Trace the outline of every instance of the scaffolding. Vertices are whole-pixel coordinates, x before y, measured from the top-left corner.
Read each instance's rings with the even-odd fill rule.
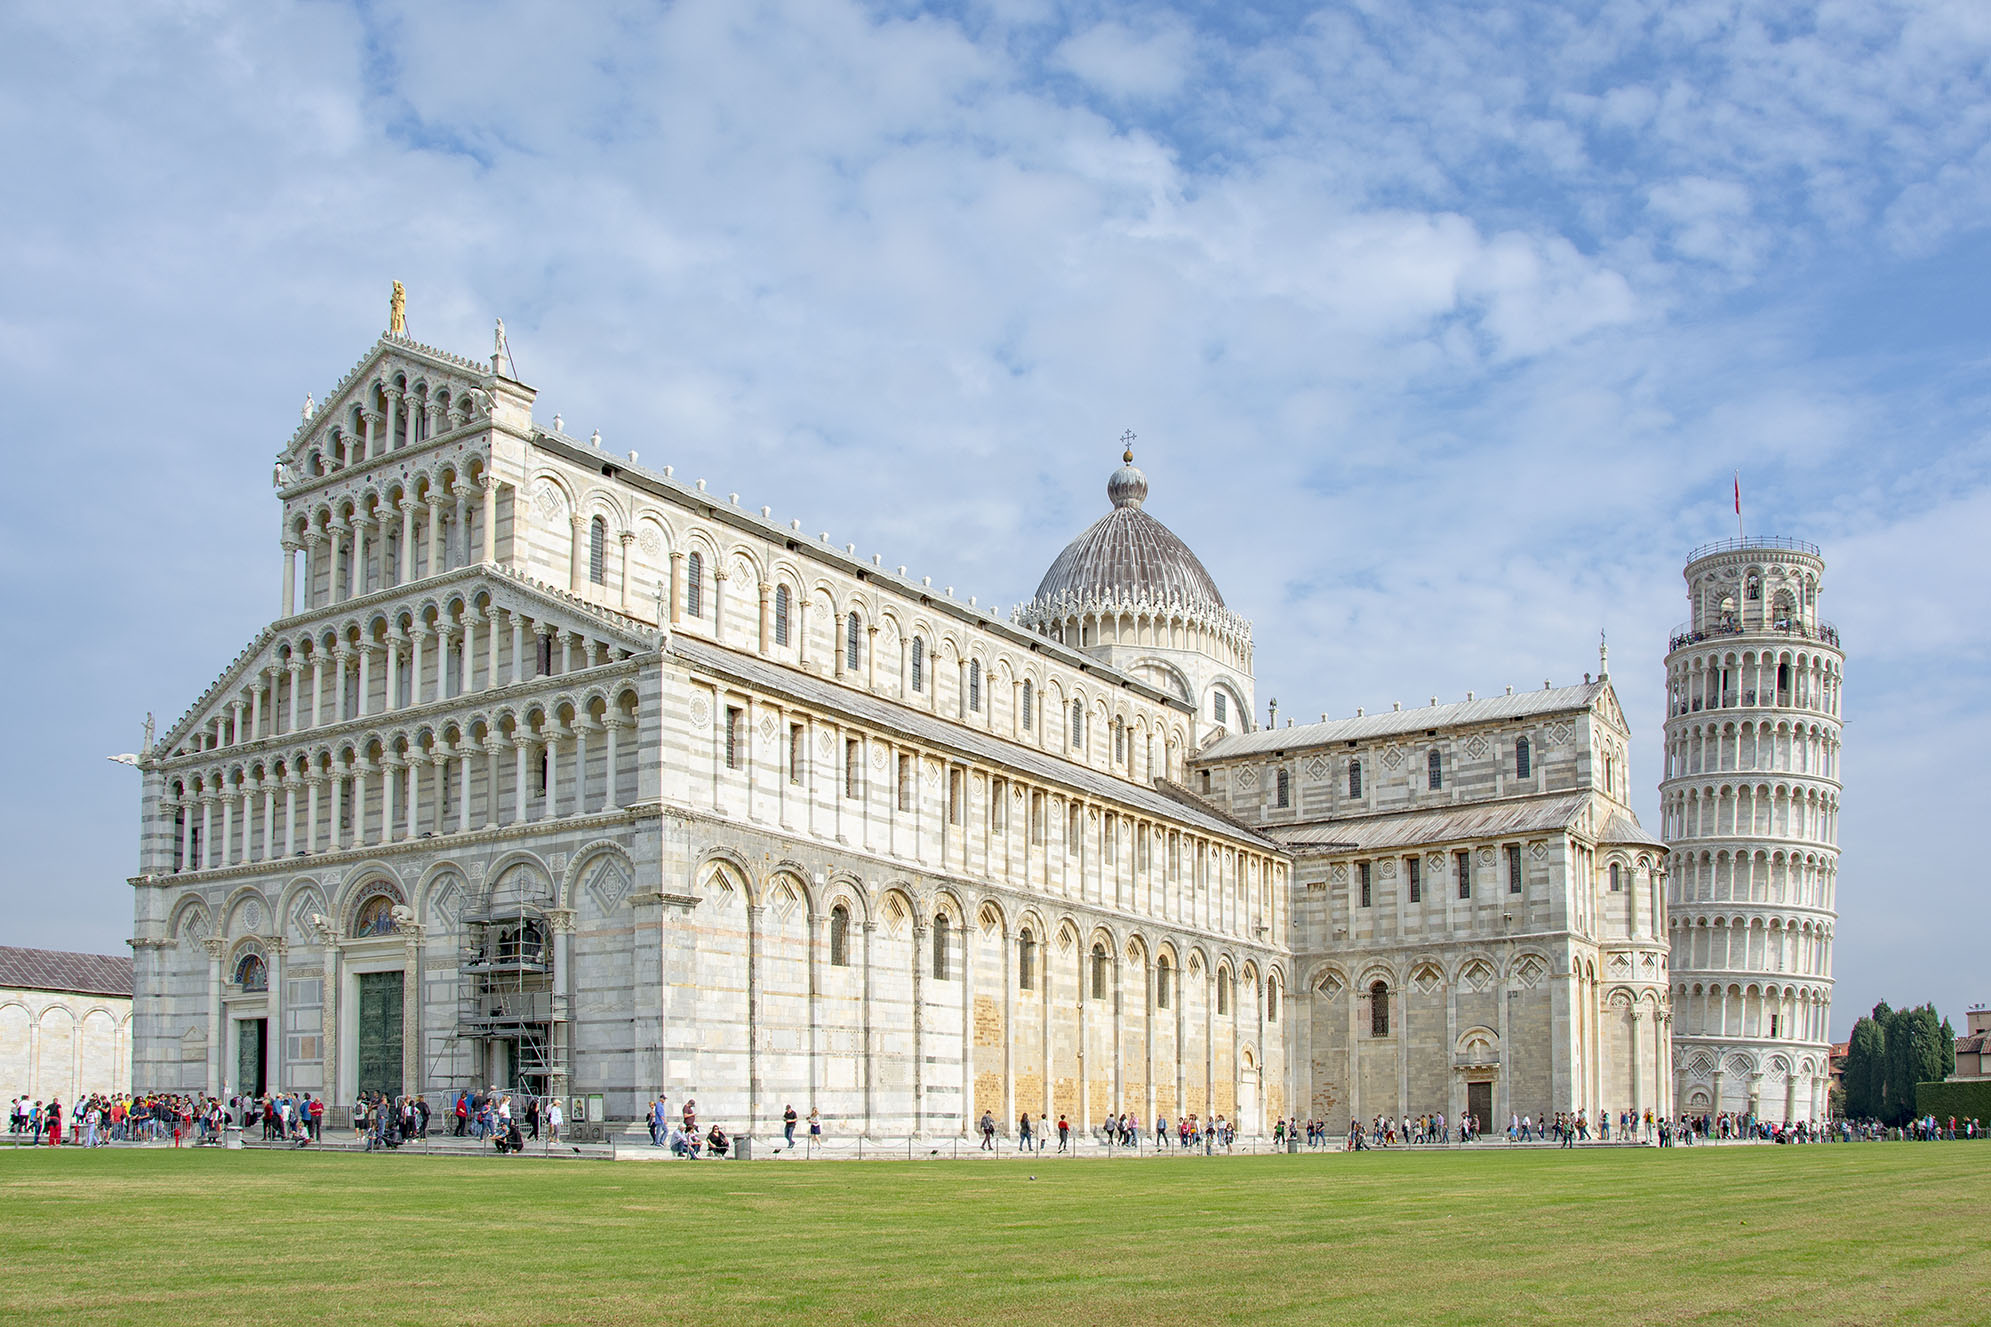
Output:
[[[546,918],[531,908],[515,906],[463,917],[464,945],[458,966],[462,976],[457,1039],[473,1047],[476,1083],[534,1097],[565,1097],[567,1082],[569,1019],[565,997],[556,990],[552,929]]]

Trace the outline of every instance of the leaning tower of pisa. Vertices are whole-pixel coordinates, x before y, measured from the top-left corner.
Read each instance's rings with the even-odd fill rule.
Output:
[[[1826,1117],[1832,941],[1835,928],[1842,654],[1837,631],[1817,615],[1824,565],[1818,546],[1785,538],[1741,538],[1697,548],[1684,568],[1692,615],[1669,638],[1662,820],[1670,851],[1668,891],[1674,1014],[1675,1099],[1683,1112],[1748,1114],[1772,1123]]]

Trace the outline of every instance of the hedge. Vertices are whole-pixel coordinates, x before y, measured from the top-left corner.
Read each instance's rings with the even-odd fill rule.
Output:
[[[1934,1115],[1938,1120],[1946,1122],[1952,1115],[1958,1119],[1975,1118],[1981,1121],[1991,1120],[1991,1080],[1923,1082],[1917,1085],[1917,1112],[1923,1116]]]

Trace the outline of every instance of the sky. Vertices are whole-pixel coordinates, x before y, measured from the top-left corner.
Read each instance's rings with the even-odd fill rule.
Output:
[[[1989,999],[1971,824],[1988,800],[1990,631],[1991,5],[1947,2],[1218,5],[687,1],[672,5],[170,3],[99,7],[20,0],[0,10],[0,367],[10,499],[0,506],[0,611],[19,640],[0,673],[13,709],[0,774],[0,943],[117,951],[129,933],[138,776],[104,757],[137,749],[146,712],[168,728],[278,611],[282,555],[270,470],[308,391],[322,398],[384,329],[390,282],[403,281],[417,339],[481,358],[500,316],[542,420],[693,478],[988,604],[1024,601],[1061,546],[1106,509],[1103,485],[1131,428],[1156,515],[1187,540],[1255,631],[1259,699],[1298,719],[1579,680],[1608,632],[1612,676],[1633,727],[1636,810],[1655,829],[1666,634],[1688,614],[1681,565],[1695,545],[1733,535],[1736,471],[1749,532],[1814,540],[1828,559],[1822,613],[1840,626],[1848,660],[1834,1036],[1879,999],[1961,1012]]]

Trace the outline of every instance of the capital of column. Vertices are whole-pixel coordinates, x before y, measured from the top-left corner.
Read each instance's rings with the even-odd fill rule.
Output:
[[[574,909],[547,909],[544,915],[553,934],[570,934],[577,930],[577,915]]]
[[[626,548],[630,544],[634,542],[636,538],[635,532],[625,529],[618,533],[619,542]]]
[[[384,421],[384,414],[380,411],[371,407],[363,407],[361,411],[363,420],[368,424],[376,427]],[[391,393],[394,389],[388,389]]]
[[[226,940],[219,937],[209,937],[199,942],[211,961],[218,964],[221,960],[226,950]]]
[[[294,553],[299,550],[302,545],[299,540],[286,537],[280,541],[280,545],[283,551],[287,553]]]

